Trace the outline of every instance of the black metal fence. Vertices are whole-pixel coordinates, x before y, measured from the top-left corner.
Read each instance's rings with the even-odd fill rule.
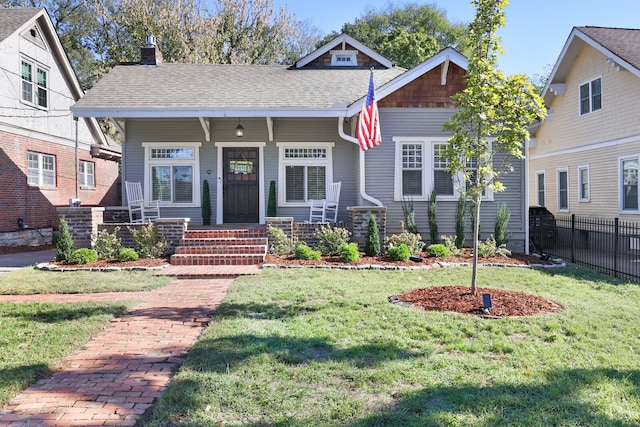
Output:
[[[546,254],[559,257],[571,262],[591,267],[606,274],[634,281],[640,281],[640,223],[615,219],[580,217],[573,215],[558,215],[554,217],[534,218],[530,219],[530,236],[533,250]]]

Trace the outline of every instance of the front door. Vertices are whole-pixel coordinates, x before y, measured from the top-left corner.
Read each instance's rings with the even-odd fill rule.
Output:
[[[259,208],[258,163],[259,147],[225,147],[223,151],[223,223],[257,223],[259,219]]]

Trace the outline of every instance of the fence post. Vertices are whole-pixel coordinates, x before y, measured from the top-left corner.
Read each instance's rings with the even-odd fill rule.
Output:
[[[572,214],[571,219],[571,262],[575,264],[575,214]]]
[[[618,253],[619,231],[619,218],[616,217],[614,220],[614,227],[615,231],[614,240],[614,275],[615,277],[619,277],[618,272]]]

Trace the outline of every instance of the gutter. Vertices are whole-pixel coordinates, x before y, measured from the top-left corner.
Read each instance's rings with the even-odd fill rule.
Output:
[[[383,203],[377,199],[369,195],[365,191],[365,153],[359,146],[358,139],[344,133],[343,123],[344,125],[344,117],[340,116],[338,119],[338,132],[340,137],[345,140],[354,143],[358,145],[359,157],[360,168],[359,169],[359,181],[360,195],[363,199],[368,201],[374,204],[374,205],[382,207]]]

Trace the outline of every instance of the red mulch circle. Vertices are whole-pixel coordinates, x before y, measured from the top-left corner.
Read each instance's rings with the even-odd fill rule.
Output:
[[[477,288],[476,296],[472,295],[468,286],[433,286],[435,287],[422,288],[411,290],[390,298],[391,302],[400,302],[409,303],[413,306],[432,311],[446,311],[491,317],[504,317],[527,316],[556,312],[562,308],[559,304],[553,302],[537,296],[518,292],[484,288]],[[483,311],[483,294],[490,294],[492,306],[488,314]]]

